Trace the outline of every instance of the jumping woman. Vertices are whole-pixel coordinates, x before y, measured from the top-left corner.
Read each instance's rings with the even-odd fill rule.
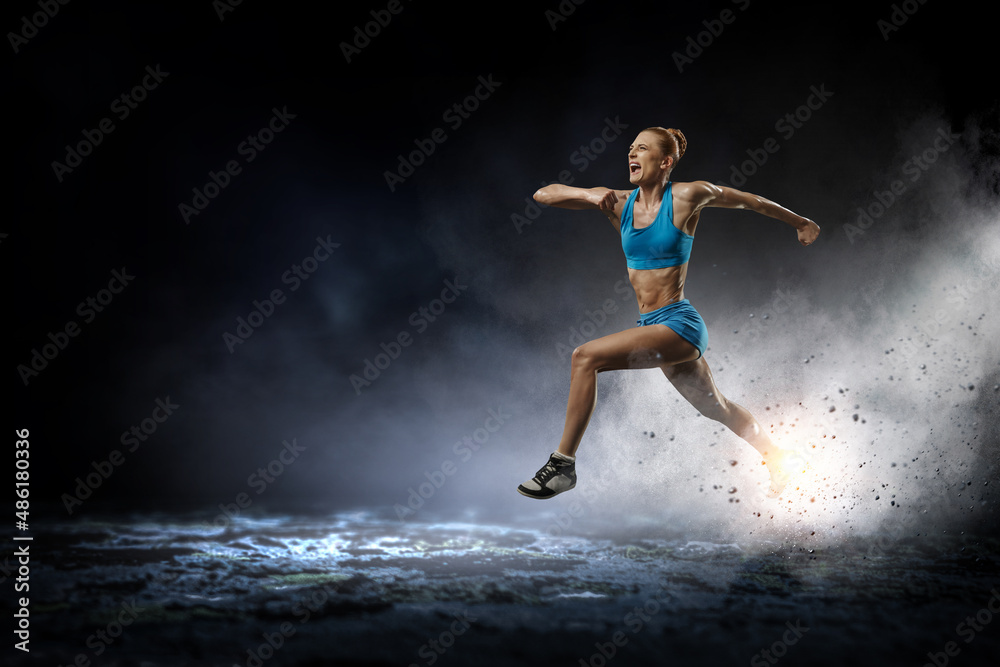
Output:
[[[546,205],[570,209],[596,209],[604,213],[621,236],[630,281],[637,298],[640,316],[636,327],[587,342],[573,350],[569,394],[565,426],[558,448],[534,477],[519,486],[518,491],[527,497],[545,499],[576,487],[575,455],[596,404],[597,373],[632,368],[660,368],[679,393],[704,415],[723,424],[759,452],[770,474],[769,498],[779,496],[788,480],[788,471],[782,466],[791,452],[777,448],[747,409],[725,398],[716,386],[704,354],[709,339],[703,319],[683,294],[694,233],[704,207],[747,209],[794,226],[800,243],[807,246],[817,238],[820,228],[816,223],[762,197],[703,181],[671,183],[671,172],[686,150],[686,137],[678,130],[655,127],[642,130],[628,150],[629,180],[634,190],[614,190],[603,187],[585,189],[556,184],[540,188],[533,199]]]

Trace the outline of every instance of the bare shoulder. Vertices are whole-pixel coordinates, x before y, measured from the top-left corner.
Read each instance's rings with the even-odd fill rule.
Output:
[[[673,185],[673,196],[678,199],[681,199],[687,202],[695,209],[701,208],[711,202],[722,194],[722,188],[707,181],[682,182],[675,182]]]

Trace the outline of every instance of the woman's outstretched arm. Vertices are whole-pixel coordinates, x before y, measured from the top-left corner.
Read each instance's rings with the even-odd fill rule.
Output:
[[[706,181],[700,181],[692,184],[695,188],[695,196],[698,201],[698,208],[713,207],[750,210],[786,223],[797,229],[799,242],[809,246],[818,236],[820,229],[818,225],[810,219],[803,217],[780,205],[763,197],[724,186],[718,186]]]
[[[580,188],[559,184],[552,184],[539,189],[533,196],[534,200],[545,205],[569,209],[584,210],[588,209],[601,210],[616,229],[620,231],[620,218],[622,209],[630,194],[630,191],[617,191],[605,187],[585,188]]]
[[[534,200],[542,204],[561,208],[581,210],[586,209],[599,209],[604,210],[613,209],[619,199],[617,191],[605,187],[585,188],[574,187],[561,184],[552,184],[539,189],[533,196]]]

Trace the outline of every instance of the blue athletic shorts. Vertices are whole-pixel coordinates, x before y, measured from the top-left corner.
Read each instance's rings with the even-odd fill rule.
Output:
[[[708,344],[708,335],[707,328],[701,316],[691,304],[687,298],[650,312],[641,314],[637,326],[646,326],[656,324],[664,324],[674,331],[681,337],[695,346],[700,351],[699,358],[703,356]]]

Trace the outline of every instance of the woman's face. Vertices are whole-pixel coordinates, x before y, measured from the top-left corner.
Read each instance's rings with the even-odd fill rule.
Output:
[[[672,159],[664,154],[661,148],[659,138],[655,133],[643,131],[637,136],[629,148],[628,155],[629,179],[631,184],[636,185],[643,183],[657,182],[661,180],[672,163]]]

